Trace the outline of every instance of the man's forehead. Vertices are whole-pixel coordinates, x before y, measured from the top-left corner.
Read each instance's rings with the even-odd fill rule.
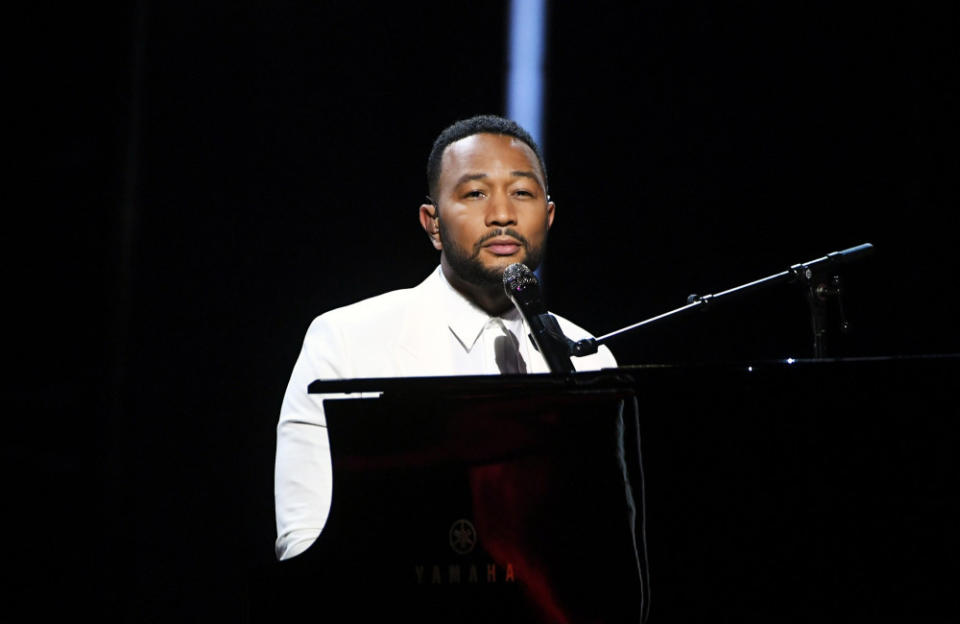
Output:
[[[478,133],[453,142],[444,149],[441,164],[441,179],[453,176],[457,177],[466,169],[472,169],[479,173],[486,167],[490,167],[502,163],[515,170],[532,170],[542,182],[543,175],[535,152],[523,141],[511,136],[488,133]]]

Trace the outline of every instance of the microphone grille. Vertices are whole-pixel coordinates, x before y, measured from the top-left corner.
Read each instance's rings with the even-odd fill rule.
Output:
[[[503,276],[503,283],[504,289],[508,297],[522,297],[525,292],[531,292],[531,288],[535,292],[539,285],[536,275],[523,263],[515,263],[508,266],[505,270]]]

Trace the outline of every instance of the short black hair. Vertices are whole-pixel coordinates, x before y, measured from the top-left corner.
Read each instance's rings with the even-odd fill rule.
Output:
[[[547,182],[547,174],[542,153],[534,138],[517,123],[501,116],[485,114],[458,121],[449,126],[440,133],[434,142],[427,163],[427,178],[429,197],[435,199],[441,171],[442,155],[447,146],[464,138],[477,134],[486,133],[510,136],[521,141],[530,147],[536,155],[546,186]]]

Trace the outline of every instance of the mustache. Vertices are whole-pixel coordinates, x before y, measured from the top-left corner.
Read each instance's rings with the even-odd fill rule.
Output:
[[[473,255],[478,256],[484,243],[491,239],[501,236],[509,236],[520,242],[525,249],[529,249],[529,242],[522,234],[511,228],[501,228],[494,230],[492,230],[480,238],[475,244],[473,250]]]

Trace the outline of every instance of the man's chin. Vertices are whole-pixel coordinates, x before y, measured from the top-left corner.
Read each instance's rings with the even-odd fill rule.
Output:
[[[484,272],[487,275],[490,282],[502,285],[503,276],[507,268],[512,265],[517,263],[521,263],[525,265],[531,270],[536,270],[538,266],[532,266],[528,258],[524,256],[522,257],[518,256],[511,257],[504,257],[503,259],[493,263],[485,265]]]
[[[484,258],[475,256],[469,259],[453,258],[448,258],[448,262],[456,275],[464,281],[483,288],[502,288],[502,278],[507,267],[515,263],[522,263],[532,270],[536,270],[540,263],[528,253],[519,253],[508,256],[497,256]]]
[[[475,286],[492,289],[502,288],[502,281],[504,272],[507,267],[515,262],[480,263],[475,260],[463,265],[456,265],[452,266],[457,277]]]

